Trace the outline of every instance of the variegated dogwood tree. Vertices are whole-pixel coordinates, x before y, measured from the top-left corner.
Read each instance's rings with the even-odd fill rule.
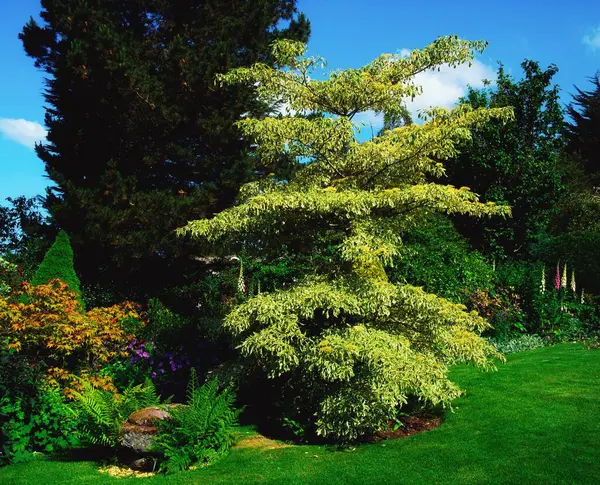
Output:
[[[422,93],[414,79],[416,74],[445,65],[455,66],[469,61],[486,46],[482,41],[470,42],[449,35],[405,56],[384,54],[362,68],[334,71],[323,79],[316,79],[313,72],[325,65],[321,58],[305,57],[305,44],[280,40],[273,45],[277,68],[262,64],[233,70],[217,79],[230,85],[255,85],[261,98],[284,102],[290,115],[262,119],[244,118],[238,123],[245,136],[255,140],[256,154],[266,165],[284,154],[301,160],[301,167],[291,180],[265,179],[242,187],[239,204],[208,219],[193,221],[179,231],[212,244],[216,251],[229,251],[241,248],[263,258],[275,257],[280,246],[309,254],[325,243],[335,249],[335,266],[315,264],[313,272],[288,289],[253,295],[226,315],[223,326],[234,338],[242,355],[263,369],[270,378],[288,377],[299,382],[318,434],[339,441],[349,441],[381,428],[412,395],[433,403],[448,404],[462,392],[448,377],[448,366],[462,361],[489,368],[500,354],[480,335],[489,325],[475,313],[411,285],[390,283],[385,272],[402,246],[402,234],[428,212],[482,216],[508,216],[509,207],[480,202],[472,191],[435,182],[444,174],[443,160],[456,156],[458,144],[471,136],[471,127],[493,120],[510,120],[510,109],[432,108],[422,113],[423,122],[407,124],[361,143],[356,115],[368,111],[402,114],[405,101]]]

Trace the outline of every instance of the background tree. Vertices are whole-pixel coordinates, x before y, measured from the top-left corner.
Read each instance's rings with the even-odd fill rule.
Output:
[[[281,37],[306,40],[310,31],[308,21],[296,12],[295,0],[259,0],[255,1],[189,0],[174,2],[167,0],[42,0],[42,25],[31,19],[20,34],[26,53],[35,60],[35,65],[48,74],[46,91],[48,144],[36,147],[55,186],[48,191],[45,203],[55,225],[65,229],[71,236],[83,282],[113,287],[115,292],[138,298],[164,293],[165,288],[181,284],[199,269],[199,263],[190,257],[194,250],[177,242],[171,231],[191,219],[207,216],[233,203],[240,185],[256,176],[255,162],[249,145],[234,125],[246,112],[260,117],[269,107],[256,99],[253,86],[220,87],[214,84],[215,74],[259,61],[269,63],[268,44]],[[277,162],[268,170],[277,171]]]
[[[510,213],[507,207],[479,203],[473,192],[427,181],[444,173],[440,160],[455,156],[458,143],[469,139],[471,126],[510,118],[510,108],[472,110],[468,105],[427,111],[424,125],[410,124],[389,131],[369,142],[357,142],[354,115],[367,110],[395,113],[404,98],[421,93],[411,80],[416,73],[444,64],[455,66],[471,59],[485,44],[446,36],[406,58],[384,54],[363,68],[332,72],[326,80],[318,81],[310,74],[322,59],[300,57],[306,51],[303,43],[276,42],[273,50],[279,70],[260,63],[219,77],[228,85],[257,85],[259,96],[285,100],[296,113],[321,112],[324,117],[248,118],[238,123],[244,134],[257,142],[257,157],[267,166],[284,154],[306,160],[291,181],[271,177],[243,186],[241,204],[217,214],[214,218],[193,221],[180,231],[213,244],[215,252],[245,249],[250,255],[259,255],[266,261],[277,259],[284,247],[298,254],[318,253],[326,246],[334,249],[327,260],[315,259],[307,275],[285,290],[256,294],[230,312],[223,326],[234,337],[247,365],[243,373],[246,383],[252,368],[275,382],[276,396],[262,396],[267,401],[289,399],[288,417],[313,426],[318,434],[337,440],[351,440],[382,427],[412,395],[433,403],[448,403],[461,392],[447,377],[447,365],[465,360],[486,367],[497,352],[477,334],[488,326],[483,319],[460,306],[410,285],[389,283],[385,268],[401,250],[401,235],[429,212],[458,213],[479,216]]]
[[[383,126],[379,134],[380,135],[384,133],[388,130],[392,130],[399,127],[409,124],[413,123],[412,117],[408,109],[403,102],[398,108],[395,108],[393,112],[384,113]]]
[[[19,266],[21,277],[29,280],[37,268],[39,263],[52,241],[55,231],[50,225],[47,214],[43,211],[41,198],[28,198],[22,196],[14,198],[8,198],[5,205],[0,205],[0,255],[6,258]]]
[[[573,101],[567,108],[567,113],[572,121],[566,124],[567,146],[569,152],[575,155],[580,159],[586,173],[594,176],[592,180],[597,181],[597,176],[600,171],[600,72],[595,74],[590,80],[593,86],[591,90],[585,92],[575,86],[577,92],[573,97]]]
[[[421,287],[428,292],[436,294],[456,303],[467,303],[471,295],[479,290],[492,287],[494,271],[491,266],[478,251],[474,251],[467,240],[457,231],[450,217],[432,213],[409,231],[403,235],[403,247],[390,272],[390,280],[411,284]]]
[[[535,248],[537,256],[549,263],[559,260],[567,262],[571,268],[576,268],[580,284],[590,292],[600,292],[600,217],[600,193],[598,187],[598,175],[600,171],[600,72],[591,78],[593,88],[589,91],[583,91],[577,88],[572,102],[567,108],[567,112],[571,119],[565,126],[566,145],[561,161],[561,171],[566,190],[558,202],[556,210],[552,218],[549,234],[540,240]]]
[[[504,124],[493,120],[476,128],[472,137],[461,150],[461,154],[448,164],[448,181],[458,187],[467,186],[487,201],[509,204],[512,208],[513,217],[509,219],[494,219],[483,225],[476,225],[465,219],[458,219],[458,226],[476,248],[510,258],[529,257],[532,243],[547,230],[548,224],[561,190],[559,159],[562,144],[563,112],[560,106],[558,86],[552,84],[552,80],[558,69],[552,65],[543,71],[537,62],[526,60],[521,65],[524,72],[524,78],[516,82],[500,64],[496,87],[478,90],[471,88],[461,101],[476,107],[488,107],[492,108],[510,106],[514,107],[514,120]]]

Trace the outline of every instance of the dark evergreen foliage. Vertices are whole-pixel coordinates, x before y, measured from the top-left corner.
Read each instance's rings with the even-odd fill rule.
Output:
[[[44,202],[56,225],[70,232],[77,257],[77,265],[86,284],[102,284],[125,297],[142,298],[163,293],[165,288],[181,284],[199,270],[193,249],[173,236],[173,230],[190,220],[208,216],[232,204],[241,184],[257,175],[251,148],[234,125],[244,113],[264,114],[268,107],[258,102],[251,86],[221,87],[214,82],[215,74],[259,61],[270,63],[268,45],[280,36],[306,40],[310,26],[304,15],[296,13],[295,0],[180,0],[42,0],[41,25],[30,19],[20,36],[27,54],[35,60],[35,65],[47,73],[46,101],[48,106],[45,121],[49,131],[48,144],[36,149],[56,187],[50,189]],[[266,167],[271,172],[279,167]]]
[[[404,236],[401,254],[394,266],[389,271],[391,281],[396,282],[407,283],[422,287],[427,291],[438,295],[456,303],[467,303],[469,296],[477,290],[483,288],[488,288],[492,285],[493,273],[491,265],[487,263],[479,252],[473,251],[464,237],[460,235],[448,217],[437,215],[430,215]]]
[[[558,260],[566,262],[577,271],[579,285],[589,292],[597,293],[600,289],[600,265],[598,257],[600,253],[600,190],[598,186],[600,171],[600,72],[590,79],[593,86],[591,90],[586,91],[576,88],[577,92],[573,97],[573,102],[566,108],[571,121],[566,123],[565,129],[566,149],[561,159],[561,172],[567,189],[557,204],[555,213],[552,218],[549,236],[540,239],[535,248],[535,255],[550,264]]]
[[[586,172],[593,175],[595,180],[600,170],[600,71],[590,78],[593,88],[587,92],[576,87],[577,93],[573,97],[573,101],[567,108],[567,112],[572,121],[566,125],[566,130],[569,151],[577,155],[580,159]]]

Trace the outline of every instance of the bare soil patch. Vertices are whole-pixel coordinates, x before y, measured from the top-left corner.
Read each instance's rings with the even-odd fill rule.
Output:
[[[395,439],[407,437],[439,427],[442,421],[440,417],[421,415],[414,415],[410,416],[402,417],[399,419],[403,425],[398,427],[396,422],[392,421],[388,421],[389,428],[378,432],[367,440],[369,442],[377,442],[389,439]]]
[[[270,450],[284,448],[288,448],[294,445],[284,443],[269,439],[264,436],[260,435],[256,435],[248,438],[243,439],[235,444],[234,448],[243,449],[250,448],[255,449],[266,450]]]

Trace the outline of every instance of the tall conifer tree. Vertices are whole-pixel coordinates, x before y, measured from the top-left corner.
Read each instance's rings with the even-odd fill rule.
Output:
[[[597,181],[597,177],[600,172],[600,71],[591,78],[592,88],[588,91],[584,91],[576,87],[577,92],[573,97],[573,101],[567,108],[567,112],[572,121],[567,126],[568,147],[571,152],[579,156],[586,173],[594,175],[594,181]]]
[[[234,124],[243,114],[264,115],[268,107],[256,99],[253,86],[222,87],[215,85],[214,75],[259,61],[270,63],[268,45],[280,37],[306,40],[309,33],[309,22],[295,10],[295,0],[42,0],[42,24],[30,19],[20,36],[27,54],[35,60],[35,65],[47,73],[46,122],[49,131],[48,144],[36,148],[54,185],[48,192],[45,203],[56,224],[70,233],[84,283],[112,283],[120,293],[139,297],[155,294],[172,285],[180,284],[194,267],[189,251],[175,240],[171,230],[191,219],[206,216],[232,204],[240,185],[257,175],[251,149]]]

